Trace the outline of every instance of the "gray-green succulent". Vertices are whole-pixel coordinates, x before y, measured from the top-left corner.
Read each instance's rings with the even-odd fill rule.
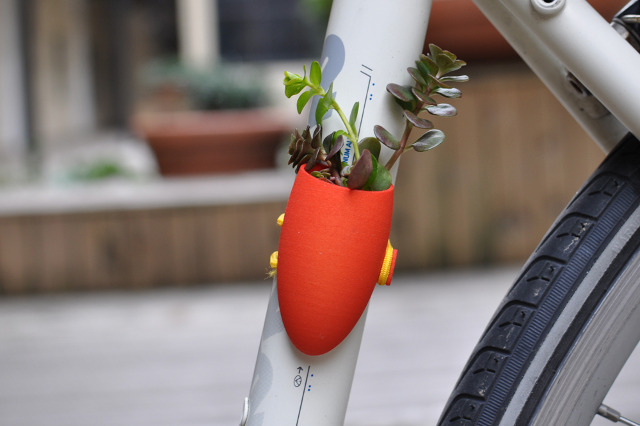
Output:
[[[292,136],[289,148],[290,162],[298,171],[302,165],[315,176],[323,180],[352,189],[373,190],[384,190],[390,187],[392,181],[390,171],[402,154],[409,150],[420,152],[431,150],[443,142],[446,136],[431,121],[420,116],[421,112],[440,117],[451,117],[457,114],[456,108],[450,104],[437,102],[437,98],[461,98],[461,91],[451,84],[467,81],[467,75],[449,75],[467,64],[452,53],[430,43],[428,54],[421,54],[414,67],[407,68],[412,80],[412,85],[404,86],[392,83],[387,85],[386,89],[402,109],[405,125],[401,136],[397,137],[378,124],[373,129],[374,137],[359,139],[356,123],[359,111],[359,102],[354,103],[348,117],[335,99],[333,84],[326,90],[321,86],[322,72],[319,62],[313,61],[308,74],[305,66],[302,75],[285,72],[284,85],[287,98],[298,94],[297,109],[300,114],[311,99],[317,96],[318,100],[315,115],[316,122],[320,124],[329,110],[335,110],[345,127],[323,138],[321,124],[312,131],[309,126],[301,132],[296,130]],[[354,157],[353,164],[346,164],[341,161],[340,150],[349,141],[353,141]],[[378,162],[382,144],[395,152],[384,165]],[[415,128],[424,131],[414,140],[409,140]]]

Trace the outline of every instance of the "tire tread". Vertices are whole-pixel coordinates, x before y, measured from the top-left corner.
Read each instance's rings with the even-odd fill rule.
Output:
[[[526,351],[534,353],[541,344],[560,311],[611,237],[624,221],[631,210],[640,204],[640,141],[629,135],[604,161],[570,203],[538,246],[496,312],[472,353],[452,393],[438,424],[459,426],[492,425],[499,423],[505,405],[509,403],[510,389],[516,386],[532,358]],[[533,323],[534,315],[544,320]]]

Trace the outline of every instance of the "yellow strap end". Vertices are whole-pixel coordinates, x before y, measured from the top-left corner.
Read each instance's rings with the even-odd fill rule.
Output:
[[[393,275],[393,271],[395,266],[395,260],[397,252],[398,251],[394,250],[389,240],[388,243],[385,254],[380,274],[377,283],[380,285],[390,285],[390,282]]]
[[[277,269],[278,261],[278,251],[276,251],[272,253],[270,257],[270,267],[273,269]]]

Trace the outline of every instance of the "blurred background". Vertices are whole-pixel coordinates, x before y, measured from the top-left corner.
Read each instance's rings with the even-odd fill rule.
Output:
[[[277,249],[279,232],[274,220],[283,212],[294,175],[283,160],[291,128],[306,124],[282,91],[282,71],[296,71],[320,56],[331,0],[0,0],[0,295],[0,309],[11,326],[0,332],[0,362],[15,373],[0,391],[0,424],[55,424],[45,420],[20,423],[15,410],[11,423],[2,422],[2,410],[17,401],[16,392],[31,396],[35,385],[17,373],[41,362],[21,365],[26,353],[60,349],[57,345],[39,347],[36,341],[53,342],[61,336],[41,326],[55,323],[62,335],[108,330],[127,339],[161,337],[165,330],[153,325],[194,324],[191,343],[204,339],[228,317],[207,314],[203,299],[235,304],[255,288],[261,298],[251,306],[261,306],[271,283],[264,280],[270,253]],[[460,85],[464,98],[456,102],[458,117],[435,123],[447,134],[447,142],[429,154],[404,155],[397,180],[392,240],[399,251],[397,274],[411,276],[481,268],[501,269],[524,261],[567,202],[604,156],[468,0],[435,0],[426,42],[433,42],[465,59],[470,82]],[[592,4],[608,19],[624,5],[626,0],[592,0]],[[259,319],[252,330],[246,380],[254,357],[261,325]],[[122,315],[139,325],[135,334],[126,335],[129,324]],[[67,389],[72,396],[84,389],[81,382]],[[202,348],[177,338],[177,342],[200,352]],[[74,358],[62,358],[48,367],[65,365]],[[243,311],[226,307],[227,315],[240,315]],[[226,361],[234,361],[238,352],[226,352]],[[105,357],[107,345],[93,347]],[[88,360],[79,356],[77,366]]]
[[[132,288],[256,279],[263,277],[268,254],[277,247],[278,229],[271,224],[285,206],[292,173],[281,164],[290,128],[305,123],[282,93],[282,70],[295,70],[320,55],[330,0],[250,0],[1,0],[0,17],[0,212],[0,292],[9,293],[106,288]],[[523,260],[602,155],[468,0],[435,0],[427,39],[467,60],[471,81],[461,86],[465,98],[456,103],[460,116],[437,123],[448,135],[448,142],[431,155],[406,155],[399,173],[392,240],[400,251],[399,270],[429,269],[518,262]],[[625,1],[594,1],[594,5],[609,18]]]

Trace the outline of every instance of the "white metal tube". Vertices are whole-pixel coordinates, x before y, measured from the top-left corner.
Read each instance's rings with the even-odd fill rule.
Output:
[[[640,67],[640,55],[584,0],[561,0],[554,3],[565,4],[554,13],[544,14],[537,11],[533,6],[537,4],[544,4],[543,0],[500,0],[503,5],[525,26],[539,38],[548,48],[618,119],[631,132],[640,138],[640,81],[638,74]]]
[[[423,48],[432,0],[404,0],[400,2],[355,0],[345,1],[333,1],[331,18],[327,30],[327,35],[320,63],[324,69],[322,85],[326,90],[333,81],[336,99],[348,115],[353,104],[359,101],[361,116],[358,125],[360,138],[373,136],[373,126],[379,124],[396,134],[402,130],[402,113],[386,90],[387,83],[410,84],[411,79],[406,68],[414,65]],[[329,113],[323,122],[324,134],[344,128],[337,114]],[[310,124],[314,125],[315,103],[310,112]],[[391,155],[388,149],[384,154]]]
[[[473,0],[483,13],[500,32],[521,57],[546,85],[565,107],[599,145],[606,152],[610,151],[621,139],[626,134],[627,130],[614,115],[610,114],[599,117],[593,117],[585,109],[585,99],[577,94],[567,82],[567,72],[566,65],[539,39],[534,31],[525,26],[500,2],[493,0]],[[590,55],[596,55],[597,51],[593,50]]]
[[[629,130],[640,138],[640,81],[638,77],[640,68],[640,55],[584,0],[566,0],[566,5],[559,13],[545,17],[531,10],[531,1],[522,0],[504,2],[508,8],[530,28],[533,26],[539,28],[538,36],[567,67],[620,121]]]
[[[339,425],[343,424],[365,321],[366,312],[362,317],[350,335],[338,347],[326,354],[314,357],[303,354],[294,347],[288,338],[280,314],[277,295],[277,285],[275,280],[268,307],[248,403],[248,413],[247,426]]]
[[[392,131],[401,128],[402,116],[386,92],[386,84],[408,82],[407,66],[412,66],[422,50],[432,0],[404,0],[398,3],[385,0],[334,0],[322,60],[324,85],[328,87],[331,81],[335,81],[336,100],[345,108],[351,108],[354,102],[360,102],[361,119],[359,124],[361,136],[372,135],[373,124],[380,124]],[[284,329],[277,299],[277,284],[275,280],[267,313],[246,412],[247,416],[242,424],[253,426],[334,426],[343,424],[366,316],[366,311],[347,338],[333,350],[323,355],[314,357],[302,354],[291,344]],[[339,125],[333,116],[324,122],[325,133],[337,129]]]

